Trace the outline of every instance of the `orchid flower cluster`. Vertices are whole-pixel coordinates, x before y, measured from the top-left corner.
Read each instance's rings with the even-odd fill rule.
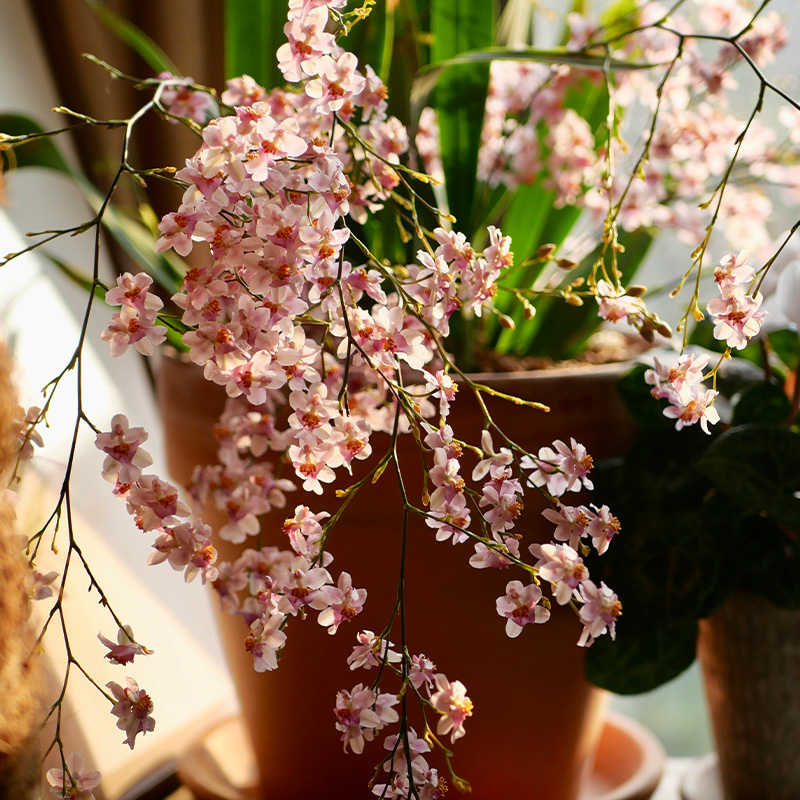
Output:
[[[707,311],[714,323],[713,334],[716,339],[725,342],[728,349],[741,350],[760,332],[765,312],[758,310],[763,300],[760,291],[749,289],[756,284],[756,269],[746,263],[750,253],[743,251],[738,254],[729,253],[714,270],[714,278],[721,296],[708,302]],[[698,422],[706,433],[710,433],[708,425],[719,421],[719,414],[713,404],[718,391],[704,387],[702,380],[714,376],[719,365],[704,375],[703,371],[711,358],[706,353],[698,356],[685,352],[674,365],[667,367],[655,359],[655,368],[645,373],[645,380],[653,387],[651,391],[654,397],[668,399],[669,405],[663,412],[665,416],[675,419],[678,430]]]
[[[187,271],[181,291],[171,299],[180,310],[188,356],[210,381],[223,387],[229,399],[216,431],[220,463],[196,469],[189,491],[197,509],[210,504],[227,516],[217,535],[242,546],[260,532],[260,516],[287,505],[286,495],[298,487],[318,496],[342,469],[351,475],[356,462],[372,457],[374,435],[417,432],[429,457],[426,522],[439,542],[475,543],[469,563],[477,569],[519,566],[528,576],[527,586],[513,579],[495,605],[510,637],[518,636],[526,624],[544,622],[551,612],[538,584],[549,583],[559,604],[571,603],[581,615],[580,646],[613,629],[622,606],[611,589],[593,584],[583,561],[590,541],[602,553],[620,525],[608,509],[560,506],[554,543],[528,548],[533,558],[526,564],[515,530],[525,488],[538,489],[551,500],[590,487],[592,460],[580,443],[558,441],[532,454],[505,446],[495,450],[488,428],[470,449],[483,457],[471,474],[481,489],[473,503],[461,473],[464,445],[446,422],[458,389],[441,342],[457,309],[479,316],[490,309],[498,278],[513,262],[510,239],[489,226],[487,246],[477,254],[463,234],[439,226],[425,237],[416,263],[391,271],[359,243],[367,262],[355,265],[345,255],[345,244],[354,239],[347,225],[387,201],[400,182],[399,157],[409,146],[405,127],[385,113],[386,93],[372,71],[360,74],[355,56],[342,50],[325,30],[331,3],[293,8],[286,29],[290,42],[277,53],[284,76],[300,90],[267,92],[245,77],[231,82],[221,99],[235,111],[204,126],[201,147],[176,176],[186,187],[180,208],[162,219],[157,250],[172,248],[185,257],[204,242],[212,256]],[[283,524],[289,547],[246,548],[235,562],[218,562],[209,527],[191,516],[173,485],[139,471],[151,462],[141,449],[144,432],[115,417],[112,433],[98,435],[97,444],[106,454],[104,472],[142,530],[155,536],[152,565],[166,561],[190,580],[199,575],[214,586],[223,605],[249,623],[245,644],[257,671],[275,670],[287,639],[287,621],[317,611],[317,621],[332,634],[360,613],[368,596],[346,571],[332,576],[329,515],[299,504]],[[473,708],[463,685],[436,672],[425,655],[393,651],[387,639],[362,630],[350,660],[351,669],[383,663],[439,715],[436,733],[458,739]],[[105,299],[122,306],[107,334],[116,355],[131,345],[147,355],[165,334],[153,321],[160,307],[145,275],[124,274]],[[398,720],[399,695],[360,683],[336,697],[335,717],[345,749],[360,753],[379,731]],[[429,786],[430,797],[440,797],[438,773],[422,758],[422,741],[412,729],[404,734],[420,745],[401,779],[403,752],[392,733],[391,783],[374,787],[383,797],[408,797],[407,779]],[[282,453],[294,471],[294,479],[279,476],[265,454]],[[474,533],[473,514],[484,533]],[[355,495],[364,478],[347,491]]]
[[[754,16],[741,5],[724,0],[706,0],[696,9],[700,25],[697,29],[688,22],[689,7],[669,9],[658,1],[642,5],[639,29],[608,45],[604,25],[581,14],[568,14],[569,49],[589,51],[601,42],[611,56],[665,66],[659,81],[659,70],[618,72],[615,76],[613,90],[614,113],[623,121],[635,112],[652,114],[652,126],[637,129],[641,142],[625,142],[620,136],[609,143],[597,137],[588,120],[573,109],[570,99],[581,92],[582,80],[602,84],[606,76],[569,66],[505,60],[493,62],[479,162],[480,177],[490,186],[502,185],[511,188],[541,182],[554,193],[556,206],[587,207],[602,221],[612,203],[619,227],[631,231],[654,226],[673,229],[692,248],[704,240],[710,214],[704,205],[709,184],[721,182],[728,171],[731,153],[745,124],[733,107],[739,85],[730,68],[745,57],[753,64],[768,65],[787,42],[786,26],[778,12],[770,11]],[[737,158],[736,171],[741,176],[765,177],[793,197],[799,168],[785,153],[793,145],[796,118],[788,107],[778,119],[787,128],[783,143],[771,125],[752,119]],[[734,179],[724,191],[722,226],[731,248],[755,250],[772,246],[767,224],[774,207],[766,193]],[[435,113],[428,109],[423,130],[429,152],[434,142]],[[705,51],[703,40],[720,39],[738,32],[735,46],[723,40],[715,50]],[[610,162],[619,178],[606,190]],[[435,149],[426,163],[435,170]],[[705,35],[693,37],[692,29],[704,30]]]
[[[612,637],[623,605],[611,587],[591,580],[586,558],[605,553],[622,526],[607,504],[569,504],[567,496],[592,490],[592,457],[577,440],[547,442],[531,453],[512,440],[486,411],[483,394],[513,400],[461,373],[444,343],[455,314],[512,322],[495,308],[495,297],[514,263],[511,239],[489,224],[476,247],[414,188],[438,181],[433,113],[424,111],[415,145],[429,175],[407,167],[410,133],[388,110],[387,90],[375,71],[342,47],[336,32],[346,28],[345,0],[290,0],[285,43],[276,53],[287,87],[267,91],[247,75],[229,81],[219,107],[228,113],[206,120],[217,104],[188,79],[160,74],[152,105],[170,120],[191,119],[201,134],[200,148],[173,177],[183,192],[179,209],[162,217],[155,249],[188,259],[181,287],[166,309],[146,273],[121,275],[104,299],[117,310],[102,337],[118,357],[131,347],[147,357],[172,334],[189,358],[228,399],[217,427],[218,464],[196,468],[184,501],[177,486],[147,471],[153,460],[143,447],[148,433],[117,414],[105,432],[90,423],[104,458],[101,472],[153,545],[148,564],[162,564],[213,587],[224,609],[246,621],[244,645],[258,673],[277,669],[292,625],[311,616],[333,636],[360,614],[369,596],[362,576],[333,570],[336,521],[361,488],[396,463],[397,437],[414,436],[424,460],[423,510],[406,503],[406,512],[419,513],[440,545],[460,548],[473,569],[516,569],[494,608],[510,639],[549,619],[553,604],[571,607],[579,619],[576,643],[587,648],[601,635]],[[646,307],[639,287],[623,287],[617,265],[616,226],[670,225],[687,232],[690,208],[709,178],[722,176],[718,199],[733,230],[747,217],[750,245],[764,245],[757,227],[769,212],[727,183],[730,145],[739,133],[722,102],[731,61],[745,52],[750,60],[768,60],[784,36],[778,18],[764,16],[714,63],[706,62],[676,21],[670,29],[664,12],[648,4],[652,18],[624,40],[622,55],[676,65],[675,40],[692,56],[656,87],[638,71],[617,80],[609,96],[620,106],[652,91],[655,116],[635,176],[626,184],[612,179],[625,147],[616,134],[599,146],[585,121],[565,101],[577,78],[570,68],[500,62],[494,63],[479,175],[489,185],[531,183],[545,171],[557,205],[609,206],[602,244],[612,252],[613,268],[593,269],[588,289],[603,320],[634,325],[648,338],[670,332]],[[348,667],[378,672],[330,698],[344,750],[360,753],[383,732],[385,782],[373,781],[373,793],[386,798],[442,798],[446,780],[426,759],[437,736],[464,737],[474,708],[464,685],[439,671],[427,655],[389,641],[392,619],[381,633],[357,629]],[[730,349],[742,349],[761,328],[759,277],[745,251],[725,256],[714,273],[720,296],[707,304],[716,337]],[[707,357],[685,353],[670,367],[657,362],[646,378],[678,428],[718,422]],[[389,205],[420,243],[415,261],[393,266],[358,238],[358,225]],[[128,746],[154,729],[154,700],[130,676],[101,688]],[[98,773],[85,771],[80,754],[62,754],[62,767],[47,774],[54,796],[91,798]],[[110,662],[124,667],[151,653],[112,611],[118,641],[98,635]],[[551,543],[526,543],[522,519],[525,491],[539,493],[550,506],[541,514],[553,528]],[[474,393],[486,416],[477,442],[449,424],[459,391]],[[48,405],[19,414],[20,459],[31,457]],[[417,732],[395,708],[407,694],[436,715],[436,726]],[[283,547],[260,543],[262,517],[286,508]],[[298,489],[329,502],[327,487],[343,480],[351,484],[334,492],[342,507],[324,511],[288,498]],[[573,45],[590,50],[600,31],[571,18]],[[57,574],[34,574],[32,597],[52,598]],[[711,31],[737,25],[717,2],[706,11]],[[241,546],[235,561],[221,561],[214,537]],[[770,137],[750,119],[752,158]],[[216,532],[201,519],[204,508],[221,512],[225,520]],[[70,544],[105,601],[99,585],[70,537]],[[424,206],[436,221],[426,228],[417,212]],[[574,306],[583,303],[571,287],[561,295]],[[696,103],[700,81],[713,99]],[[705,234],[697,256],[698,271],[709,240]],[[48,620],[59,614],[63,583]]]

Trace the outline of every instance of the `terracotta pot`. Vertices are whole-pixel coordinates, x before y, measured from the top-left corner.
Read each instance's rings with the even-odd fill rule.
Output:
[[[711,618],[701,621],[698,647],[719,761],[721,778],[726,800],[796,800],[800,795],[800,761],[797,751],[800,740],[800,691],[797,686],[800,675],[800,611],[779,608],[757,595],[741,592],[733,595]]]
[[[438,543],[424,521],[412,516],[409,521],[405,583],[407,644],[412,653],[426,653],[449,678],[463,681],[475,706],[465,737],[455,742],[453,768],[471,782],[475,798],[535,798],[539,800],[574,800],[591,766],[602,723],[605,695],[583,679],[583,650],[575,645],[582,629],[572,610],[557,607],[549,623],[526,628],[516,640],[508,639],[494,605],[508,581],[521,576],[507,570],[475,570],[467,564],[473,547]],[[332,712],[337,690],[375,679],[375,670],[350,672],[345,664],[359,630],[382,631],[395,601],[401,551],[402,509],[395,475],[390,467],[377,484],[365,487],[337,524],[329,542],[334,580],[340,571],[349,571],[355,585],[369,590],[363,614],[332,637],[313,620],[292,620],[278,671],[258,675],[242,645],[246,630],[241,620],[225,618],[223,632],[261,774],[263,797],[295,800],[370,797],[367,784],[384,752],[378,742],[367,746],[362,756],[344,755]],[[618,366],[584,370],[477,377],[504,392],[550,404],[551,414],[489,398],[489,410],[513,439],[531,450],[574,435],[596,458],[621,451],[632,440],[632,424],[614,389]],[[159,392],[166,429],[169,466],[175,479],[185,483],[194,464],[212,462],[215,450],[209,432],[223,401],[190,365],[171,360],[160,373]],[[478,444],[483,418],[477,404],[463,388],[450,418],[458,437]],[[401,437],[400,457],[410,501],[420,507],[422,490],[419,453],[412,436]],[[551,538],[552,524],[540,525],[543,504],[535,491],[528,490],[522,528],[525,544]],[[330,492],[323,498],[296,493],[288,497],[288,509],[305,502],[315,511],[339,506]],[[263,525],[263,543],[287,546],[280,527],[286,514],[280,513]],[[444,758],[434,752],[428,760],[447,778]],[[420,728],[413,702],[409,702],[412,724]],[[396,623],[391,638],[398,645],[401,636]],[[373,441],[374,453],[389,444]]]

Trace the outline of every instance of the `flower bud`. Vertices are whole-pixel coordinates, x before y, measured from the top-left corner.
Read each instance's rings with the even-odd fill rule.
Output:
[[[584,303],[583,299],[578,295],[573,294],[568,292],[569,293],[565,293],[564,298],[565,302],[573,306],[579,307],[583,305]]]
[[[570,259],[562,258],[556,261],[557,266],[561,269],[568,271],[576,267],[578,263]]]
[[[656,325],[656,331],[662,336],[666,338],[672,338],[672,331],[669,325],[663,322],[664,321],[659,321]]]
[[[498,319],[501,326],[507,329],[511,330],[515,330],[515,325],[514,320],[510,317],[504,314],[498,314]]]
[[[535,256],[538,261],[549,261],[557,248],[556,244],[550,243],[539,246],[537,250]]]
[[[640,297],[644,295],[647,291],[647,287],[640,285],[632,285],[627,288],[626,294],[631,297]]]

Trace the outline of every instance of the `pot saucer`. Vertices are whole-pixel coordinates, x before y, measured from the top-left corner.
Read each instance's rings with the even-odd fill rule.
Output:
[[[710,754],[699,759],[690,767],[681,784],[681,800],[723,800],[723,792],[720,777],[718,759],[716,754]]]
[[[654,793],[662,774],[665,757],[663,748],[651,732],[635,721],[617,714],[608,714],[602,733],[596,761],[586,787],[581,793],[580,800],[647,800]],[[187,751],[178,762],[178,774],[183,784],[189,788],[199,800],[259,800],[256,784],[257,774],[243,721],[238,717],[233,717],[205,732]]]

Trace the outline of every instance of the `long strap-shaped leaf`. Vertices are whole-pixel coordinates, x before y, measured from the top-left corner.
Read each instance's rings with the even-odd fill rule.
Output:
[[[132,48],[156,72],[167,71],[175,75],[181,74],[178,69],[167,55],[151,38],[135,25],[111,9],[101,0],[86,0],[106,27]]]
[[[419,70],[414,82],[411,95],[413,120],[417,120],[421,110],[427,103],[432,91],[444,79],[442,74],[457,66],[466,66],[500,60],[530,61],[549,64],[563,64],[575,67],[596,70],[609,69],[613,71],[627,71],[651,69],[661,65],[647,62],[634,62],[611,58],[596,54],[572,51],[562,47],[546,49],[533,48],[519,49],[510,49],[494,47],[488,47],[461,53],[456,56],[437,61]]]
[[[489,63],[465,62],[465,67],[441,75],[436,85],[434,106],[438,112],[443,165],[449,209],[459,221],[459,227],[469,233],[474,198],[479,145],[489,79]],[[478,50],[492,46],[495,14],[495,0],[431,0],[431,58],[434,63],[445,63],[468,51]]]
[[[246,73],[264,87],[271,88],[283,83],[283,78],[277,67],[276,50],[287,40],[283,29],[287,21],[288,0],[225,0],[225,78],[232,78]]]

